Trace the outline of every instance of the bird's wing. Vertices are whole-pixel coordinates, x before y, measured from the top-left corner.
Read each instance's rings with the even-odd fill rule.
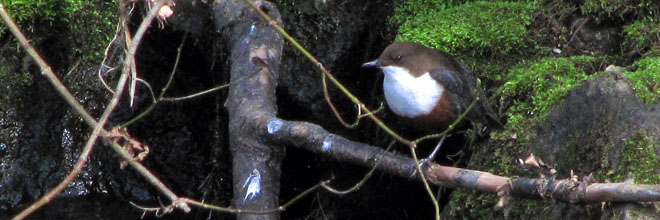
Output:
[[[452,61],[446,64],[450,65],[443,65],[433,69],[429,72],[432,78],[438,81],[449,91],[460,98],[460,100],[455,100],[461,109],[467,108],[474,99],[476,97],[475,90],[477,88],[476,81],[471,71],[464,65],[451,57]]]
[[[451,58],[450,62],[433,69],[429,72],[432,78],[438,81],[450,92],[455,103],[460,113],[464,112],[475,99],[477,96],[481,99],[467,115],[468,119],[492,126],[496,128],[501,128],[502,125],[497,118],[497,116],[490,107],[484,93],[477,84],[476,78],[470,70],[461,62],[453,58]]]

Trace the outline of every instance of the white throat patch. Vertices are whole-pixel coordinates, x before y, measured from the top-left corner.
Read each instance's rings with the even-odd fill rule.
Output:
[[[442,95],[444,91],[443,87],[434,80],[433,80],[428,72],[416,78],[409,74],[407,70],[401,67],[389,66],[381,67],[384,73],[384,94],[388,105],[392,111],[398,115],[408,117],[413,117],[430,113]]]

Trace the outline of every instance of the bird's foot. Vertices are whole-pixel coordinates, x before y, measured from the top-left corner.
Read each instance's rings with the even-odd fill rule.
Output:
[[[411,178],[412,178],[418,175],[419,170],[423,171],[428,167],[430,167],[431,163],[437,155],[441,147],[447,136],[448,135],[444,135],[441,139],[436,146],[432,152],[429,156],[423,159],[419,160],[419,165],[420,169],[418,170],[416,166],[410,177]]]

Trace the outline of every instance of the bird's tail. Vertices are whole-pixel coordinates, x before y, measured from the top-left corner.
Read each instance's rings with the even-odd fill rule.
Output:
[[[472,117],[477,119],[476,121],[488,127],[500,130],[504,128],[503,124],[499,121],[498,116],[491,108],[487,100],[482,96],[479,101],[475,106],[471,113]]]

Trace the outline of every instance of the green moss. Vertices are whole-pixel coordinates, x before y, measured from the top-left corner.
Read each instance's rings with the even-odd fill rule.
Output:
[[[76,16],[71,16],[68,26],[74,36],[73,40],[74,46],[74,51],[76,56],[80,56],[84,62],[88,62],[99,63],[104,55],[103,53],[107,45],[112,39],[115,34],[115,28],[117,20],[117,4],[111,1],[89,2],[91,1],[79,1],[80,4],[72,4],[71,10],[76,12]],[[77,1],[79,0],[68,0],[71,1]]]
[[[660,148],[660,141],[654,140],[654,137],[640,133],[636,133],[632,138],[625,140],[625,148],[622,155],[621,161],[616,170],[607,174],[606,178],[613,182],[622,182],[627,177],[633,177],[635,184],[660,184],[660,176],[658,172],[660,168],[660,158],[657,154],[656,149]]]
[[[506,113],[509,119],[507,123],[513,127],[519,129],[524,129],[526,123],[525,118],[535,117],[542,120],[551,108],[559,103],[563,97],[571,89],[576,86],[588,77],[582,67],[597,59],[589,56],[577,56],[568,58],[544,58],[535,62],[530,62],[524,61],[520,64],[512,68],[505,77],[506,84],[499,88],[498,93],[506,99],[512,99],[513,103]]]
[[[394,16],[390,17],[390,22],[398,26],[402,24],[411,18],[415,17],[419,15],[425,15],[429,13],[438,13],[434,11],[449,8],[453,6],[459,5],[464,1],[458,0],[401,0],[400,4],[395,7]]]
[[[494,211],[495,204],[498,200],[497,196],[493,194],[481,193],[471,190],[463,188],[457,188],[452,192],[449,204],[451,208],[449,216],[459,217],[463,219],[495,219],[502,215]]]
[[[622,46],[623,50],[632,52],[637,53],[643,52],[647,50],[652,46],[654,42],[658,42],[658,40],[655,36],[656,33],[660,32],[660,25],[655,21],[651,19],[644,19],[642,20],[638,20],[631,24],[624,26],[625,37]]]
[[[651,49],[643,54],[643,57],[660,57],[660,48],[651,48]]]
[[[9,98],[15,95],[21,91],[15,88],[21,88],[27,85],[31,82],[31,78],[29,73],[10,72],[6,69],[4,67],[0,67],[0,81],[2,86],[0,86],[0,103],[9,100]],[[5,63],[4,58],[0,58],[0,63]]]
[[[640,0],[636,1],[622,0],[586,0],[580,7],[582,13],[598,21],[607,20],[617,20],[624,21],[629,16],[641,17],[657,15],[660,10],[660,6],[657,2],[657,0]]]
[[[635,93],[643,102],[650,104],[656,104],[660,103],[660,57],[651,57],[649,58],[645,58],[637,61],[638,69],[633,72],[625,72],[624,74]]]
[[[405,15],[398,14],[394,16],[394,21],[402,21],[401,16],[405,16],[415,10],[420,10],[400,25],[397,41],[416,41],[438,49],[451,52],[464,51],[470,51],[475,55],[497,55],[506,56],[512,53],[521,53],[533,45],[527,36],[528,32],[526,26],[530,24],[538,9],[537,5],[533,3],[507,2],[488,2],[484,1],[470,2],[446,9],[453,1],[438,2],[426,1],[410,1],[397,9]]]
[[[30,20],[36,18],[42,19],[46,21],[54,21],[56,18],[62,4],[67,1],[61,1],[53,0],[49,1],[31,0],[0,0],[3,4],[9,13],[11,18],[17,23],[22,23],[25,21]]]
[[[10,15],[26,35],[33,32],[34,28],[38,26],[45,29],[57,29],[57,31],[51,33],[60,34],[67,30],[73,45],[68,46],[74,50],[74,56],[78,56],[85,61],[98,61],[101,57],[105,47],[115,33],[115,28],[113,23],[116,22],[117,5],[112,1],[61,0],[0,0],[6,7]],[[0,25],[0,32],[6,32],[6,26]],[[30,40],[34,43],[40,41],[32,37]],[[62,26],[66,27],[66,30],[62,29]]]
[[[534,61],[524,61],[511,68],[509,72],[503,76],[504,84],[498,89],[497,94],[508,108],[505,113],[508,119],[504,130],[491,132],[491,139],[502,146],[494,149],[490,152],[482,153],[482,155],[493,155],[492,157],[488,156],[492,161],[483,161],[492,173],[507,175],[521,175],[520,171],[512,162],[518,157],[526,157],[529,153],[528,142],[536,135],[533,128],[539,122],[545,120],[549,111],[555,106],[560,104],[566,94],[573,88],[589,77],[585,70],[593,62],[597,61],[597,58],[586,56],[578,56],[566,58],[549,57]],[[475,149],[475,153],[481,153],[480,149]]]
[[[535,200],[513,199],[509,200],[508,205],[510,207],[515,207],[508,210],[508,214],[509,218],[506,218],[503,210],[495,208],[499,198],[497,195],[475,191],[463,188],[458,188],[453,191],[448,205],[449,211],[446,215],[450,216],[450,219],[548,219],[548,217],[539,215],[538,211],[543,209],[543,207],[547,207],[547,201]]]

